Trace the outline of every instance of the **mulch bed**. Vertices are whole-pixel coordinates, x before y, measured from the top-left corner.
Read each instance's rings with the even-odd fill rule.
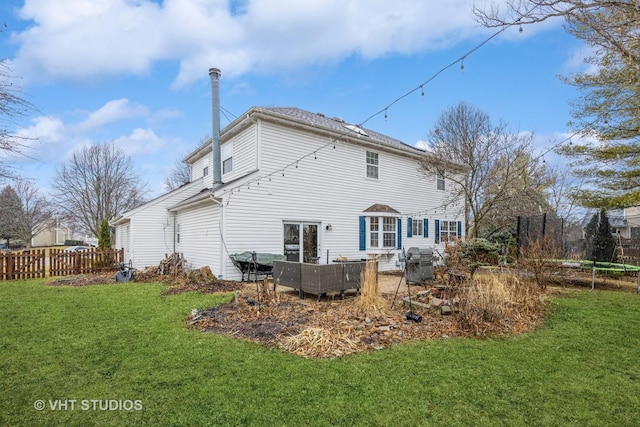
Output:
[[[406,320],[405,316],[407,311],[402,304],[377,315],[367,315],[355,305],[355,297],[350,297],[344,300],[299,300],[296,292],[279,295],[280,301],[258,304],[255,292],[247,292],[238,296],[237,300],[198,312],[193,313],[188,322],[199,330],[223,334],[245,339],[269,346],[281,348],[304,357],[336,357],[369,350],[377,350],[411,340],[417,339],[450,337],[464,335],[464,331],[460,330],[454,317],[450,316],[423,314],[423,320],[419,323]]]

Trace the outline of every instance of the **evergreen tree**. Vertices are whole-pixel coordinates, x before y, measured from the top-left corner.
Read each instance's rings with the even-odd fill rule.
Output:
[[[107,249],[111,248],[111,240],[110,229],[107,219],[102,219],[100,227],[100,232],[99,236],[98,247],[102,249]]]
[[[599,216],[599,221],[596,233],[592,247],[592,255],[591,259],[594,261],[609,262],[616,262],[616,256],[615,252],[616,246],[616,240],[612,233],[611,226],[605,210],[601,209]]]
[[[591,217],[591,219],[584,229],[584,236],[585,236],[583,249],[586,258],[592,258],[593,254],[593,249],[597,232],[598,230],[599,216],[598,212]]]
[[[20,230],[24,215],[22,204],[18,195],[14,189],[10,186],[6,186],[0,193],[0,239],[4,240],[8,246],[10,244],[10,240],[20,237]]]

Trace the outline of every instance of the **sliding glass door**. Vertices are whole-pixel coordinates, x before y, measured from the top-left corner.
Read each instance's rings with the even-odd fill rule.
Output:
[[[283,235],[284,253],[288,261],[305,262],[317,262],[319,258],[318,253],[318,247],[319,239],[318,237],[319,223],[293,222],[285,222]]]

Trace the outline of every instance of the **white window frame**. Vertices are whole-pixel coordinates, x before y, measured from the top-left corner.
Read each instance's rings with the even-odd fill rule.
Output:
[[[233,171],[233,142],[229,141],[221,146],[221,151],[222,165],[222,172],[221,170],[222,175],[228,174]],[[228,164],[230,166],[228,170],[226,170]]]
[[[366,177],[372,179],[379,179],[379,153],[367,150],[365,155],[366,165]]]
[[[229,157],[222,161],[222,174],[224,175],[232,172],[233,170],[233,157]]]
[[[437,190],[444,191],[445,191],[446,187],[445,182],[445,173],[438,170],[436,178],[437,180]]]
[[[458,235],[458,222],[456,221],[444,220],[440,220],[440,241],[443,242],[448,241],[453,239],[457,239]]]
[[[423,230],[425,229],[423,228],[424,220],[422,219],[414,219],[416,218],[412,219],[412,237],[420,236],[421,237],[424,235]]]
[[[397,249],[397,244],[398,232],[397,230],[398,216],[366,216],[367,234],[367,243],[366,250],[382,250]],[[393,235],[391,246],[387,243],[391,243],[391,237]]]

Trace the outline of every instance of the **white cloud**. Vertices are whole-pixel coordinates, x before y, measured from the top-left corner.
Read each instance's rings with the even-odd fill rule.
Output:
[[[58,142],[65,139],[65,126],[62,120],[58,118],[47,116],[42,116],[32,119],[32,125],[28,127],[19,129],[17,133],[19,136],[34,140],[46,139],[49,142]]]
[[[17,130],[17,134],[31,140],[29,156],[41,161],[46,162],[53,158],[57,158],[59,153],[66,153],[63,160],[67,160],[72,152],[77,149],[101,141],[105,132],[118,135],[129,131],[127,135],[108,138],[122,147],[127,155],[149,154],[157,153],[163,148],[177,142],[164,140],[156,135],[154,131],[150,129],[136,128],[129,130],[121,128],[120,123],[130,119],[149,116],[153,120],[161,120],[167,117],[174,117],[177,113],[170,111],[160,111],[154,115],[149,113],[148,109],[144,106],[130,103],[127,99],[118,99],[109,101],[95,111],[76,112],[74,116],[81,114],[79,121],[75,122],[65,121],[61,117],[43,116],[36,117],[31,120],[31,126]]]
[[[144,154],[150,154],[158,152],[163,147],[167,145],[168,142],[158,137],[152,129],[146,129],[136,128],[128,135],[119,137],[114,140],[114,143],[121,148],[127,156],[132,156]]]
[[[587,63],[586,60],[590,57],[594,56],[593,48],[584,45],[579,48],[571,52],[563,67],[567,73],[573,73],[577,72],[582,73],[595,74],[599,71],[596,65]]]
[[[203,71],[212,66],[222,68],[226,76],[237,76],[248,72],[275,73],[283,70],[336,62],[353,55],[371,59],[394,54],[407,54],[450,46],[465,38],[487,32],[474,22],[471,13],[474,0],[436,0],[420,2],[412,0],[305,0],[252,0],[232,5],[226,0],[166,0],[160,3],[149,0],[26,0],[19,17],[35,24],[22,32],[13,34],[21,46],[12,64],[12,70],[28,79],[47,79],[88,80],[118,74],[144,75],[158,61],[178,61],[180,66],[173,85],[177,87],[187,85],[202,77]]]
[[[143,106],[130,103],[129,99],[124,98],[115,100],[108,102],[98,110],[89,113],[86,119],[74,126],[76,132],[84,132],[101,128],[109,124],[124,120],[145,116],[148,114],[147,108]]]

